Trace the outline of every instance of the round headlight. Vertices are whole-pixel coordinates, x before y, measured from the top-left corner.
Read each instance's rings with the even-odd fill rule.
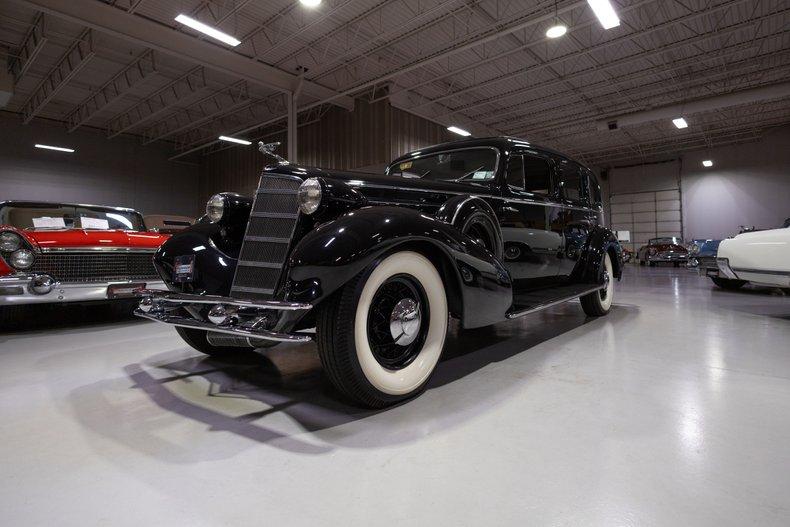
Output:
[[[216,194],[209,199],[206,205],[206,214],[208,218],[212,223],[216,223],[222,219],[225,207],[225,200],[223,196],[219,194]]]
[[[19,269],[26,269],[30,268],[33,264],[34,260],[34,256],[31,250],[25,249],[19,249],[10,255],[9,262],[14,268]]]
[[[317,178],[309,178],[302,183],[298,191],[299,207],[302,212],[309,215],[315,212],[320,206],[322,198],[322,189],[321,184]]]
[[[689,250],[690,254],[696,254],[700,252],[700,246],[697,244],[692,244]]]
[[[5,252],[11,252],[15,251],[20,248],[22,244],[22,240],[20,236],[15,233],[11,232],[4,232],[0,234],[0,251]]]

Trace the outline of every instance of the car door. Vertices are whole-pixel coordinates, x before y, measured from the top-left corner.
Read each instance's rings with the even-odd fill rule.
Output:
[[[559,275],[564,278],[571,274],[586,244],[589,233],[597,223],[597,216],[590,205],[590,189],[586,170],[577,163],[561,157],[558,162],[559,186],[559,197],[563,205],[562,219],[563,229],[564,250],[559,267]]]
[[[548,284],[556,280],[559,270],[557,255],[562,246],[561,232],[553,232],[549,223],[552,209],[550,198],[554,188],[552,160],[536,151],[517,151],[510,154],[507,161],[506,175],[503,187],[503,205],[499,219],[504,243],[504,262],[511,274],[517,291],[526,290]]]

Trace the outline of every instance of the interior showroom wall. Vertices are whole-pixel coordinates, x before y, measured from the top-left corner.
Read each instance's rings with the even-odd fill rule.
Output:
[[[106,138],[104,131],[83,127],[70,134],[62,123],[37,119],[26,125],[22,124],[20,116],[6,112],[0,112],[0,127],[2,138],[0,142],[0,180],[2,184],[2,200],[10,199],[70,202],[129,207],[146,214],[179,214],[194,216],[204,207],[199,201],[195,183],[198,176],[198,167],[191,164],[167,161],[171,151],[166,145],[155,144],[143,146],[138,138],[129,137]],[[74,153],[50,151],[33,147],[36,143],[60,145],[75,149]]]
[[[706,238],[721,239],[738,233],[740,226],[767,228],[779,227],[790,214],[787,207],[790,191],[790,127],[781,127],[771,131],[758,141],[689,152],[679,157],[653,163],[613,168],[608,173],[605,189],[610,200],[619,195],[668,191],[679,189],[682,205],[682,230],[684,238]],[[704,160],[713,160],[713,166],[708,168],[701,165]]]

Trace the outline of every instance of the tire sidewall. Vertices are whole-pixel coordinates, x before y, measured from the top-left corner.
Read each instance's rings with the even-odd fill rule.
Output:
[[[394,402],[415,394],[423,389],[439,361],[446,337],[448,322],[448,309],[446,295],[441,277],[433,264],[424,255],[411,251],[397,251],[381,259],[372,266],[358,283],[354,293],[354,319],[350,325],[350,335],[348,335],[350,362],[360,381],[382,401]],[[374,357],[367,340],[367,323],[370,304],[378,289],[389,277],[405,273],[420,282],[429,304],[429,327],[423,347],[417,357],[406,367],[400,370],[386,370]]]
[[[605,300],[600,298],[600,293],[598,297],[600,301],[601,309],[605,312],[609,311],[613,302],[614,294],[614,277],[613,266],[610,254],[606,252],[603,259],[603,271],[609,273],[609,281],[607,285],[607,294]]]

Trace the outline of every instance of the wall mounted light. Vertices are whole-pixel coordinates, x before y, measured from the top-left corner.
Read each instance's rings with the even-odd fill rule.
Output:
[[[472,133],[468,131],[455,126],[450,126],[446,128],[449,131],[465,137],[470,136],[471,134]]]
[[[252,144],[252,142],[247,140],[235,138],[233,137],[221,135],[218,139],[223,141],[230,142],[247,146],[251,144]]]
[[[74,153],[75,149],[63,147],[54,146],[42,144],[34,144],[35,148],[51,150],[70,153]]]

